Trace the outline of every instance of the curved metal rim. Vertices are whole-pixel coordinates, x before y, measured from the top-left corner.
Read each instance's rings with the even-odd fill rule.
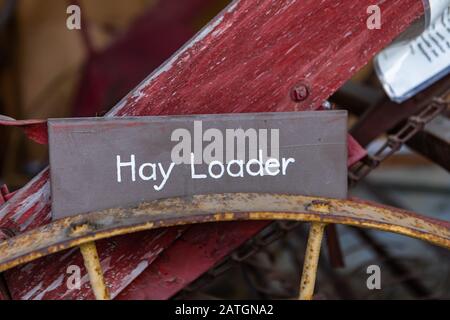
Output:
[[[212,222],[255,220],[285,220],[342,224],[387,231],[420,239],[450,249],[450,226],[448,222],[430,219],[407,211],[359,201],[344,200],[293,195],[237,193],[227,194],[199,195],[191,197],[165,199],[144,203],[136,207],[126,209],[118,208],[83,214],[62,219],[7,240],[0,242],[0,272],[54,253],[90,242],[115,236],[163,227]]]

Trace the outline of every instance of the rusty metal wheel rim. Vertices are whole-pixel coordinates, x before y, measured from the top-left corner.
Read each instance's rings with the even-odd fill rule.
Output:
[[[198,195],[191,197],[164,199],[145,203],[133,208],[117,208],[83,214],[55,221],[49,224],[0,242],[0,272],[54,253],[77,246],[81,249],[95,295],[99,299],[108,299],[109,295],[99,263],[95,247],[95,241],[115,236],[164,227],[212,222],[255,220],[286,220],[312,222],[308,244],[312,251],[307,250],[302,281],[300,299],[312,299],[317,263],[324,226],[329,223],[349,225],[397,233],[416,238],[450,249],[450,223],[420,216],[407,211],[360,201],[312,197],[293,195],[242,193],[226,194]]]

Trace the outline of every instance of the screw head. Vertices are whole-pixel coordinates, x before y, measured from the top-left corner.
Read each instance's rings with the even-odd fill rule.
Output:
[[[333,108],[333,107],[332,103],[327,100],[328,101],[324,101],[322,105],[322,108],[325,110],[332,110]]]
[[[307,85],[301,83],[296,85],[292,88],[290,93],[291,99],[295,102],[301,102],[307,99],[309,95],[309,89],[307,86]]]

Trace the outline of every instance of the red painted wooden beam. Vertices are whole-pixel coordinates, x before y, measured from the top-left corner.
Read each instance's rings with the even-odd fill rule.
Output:
[[[338,88],[423,12],[421,0],[359,0],[302,0],[241,0],[236,1],[114,108],[108,116],[203,113],[279,111],[315,109]],[[263,227],[261,223],[235,223],[228,232],[219,234],[216,226],[206,225],[190,227],[186,230],[170,230],[139,234],[105,241],[100,249],[103,266],[108,270],[105,276],[114,296],[120,294],[120,298],[136,298],[149,297],[168,298],[213,265]],[[62,255],[52,256],[13,270],[6,274],[10,290],[14,298],[90,298],[86,285],[80,290],[67,290],[65,268],[71,264],[81,265],[78,256],[74,251]],[[50,218],[50,193],[47,170],[37,177],[0,208],[0,225],[23,231],[48,222]],[[383,24],[381,30],[366,29],[367,7],[374,4],[380,4]],[[301,103],[291,101],[290,89],[300,82],[309,86],[309,96]]]

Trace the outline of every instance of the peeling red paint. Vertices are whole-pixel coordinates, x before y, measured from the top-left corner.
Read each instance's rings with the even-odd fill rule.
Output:
[[[0,126],[8,126],[21,127],[25,132],[28,137],[32,140],[40,144],[48,144],[47,124],[47,120],[15,120],[15,119],[0,115]]]

